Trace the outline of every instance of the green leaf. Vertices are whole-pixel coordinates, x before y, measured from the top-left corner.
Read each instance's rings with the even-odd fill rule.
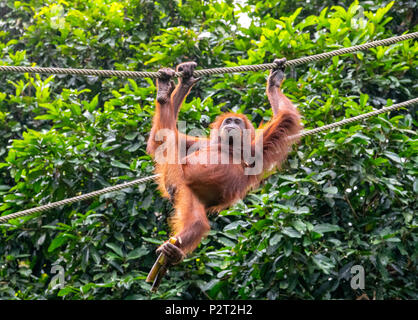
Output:
[[[130,252],[129,253],[127,256],[127,260],[137,259],[143,256],[148,254],[149,252],[150,251],[143,247],[139,247]]]
[[[316,266],[317,265],[325,274],[329,274],[334,267],[335,266],[332,260],[329,258],[321,254],[318,254],[314,256],[313,255],[312,259]]]
[[[330,186],[332,187],[327,187],[323,188],[323,191],[326,193],[333,194],[337,194],[338,192],[338,188],[334,186]]]
[[[142,241],[143,239],[144,241],[159,245],[160,245],[164,242],[157,239],[146,237],[142,237]]]
[[[135,139],[139,132],[131,132],[127,134],[123,137],[128,140],[131,140]]]
[[[226,247],[234,247],[235,245],[235,243],[229,239],[225,237],[220,237],[216,240]]]
[[[124,254],[121,247],[115,243],[106,243],[105,245],[109,248],[113,250],[119,257],[124,257]]]
[[[334,225],[327,223],[322,223],[324,224],[319,224],[314,226],[313,231],[319,233],[323,234],[324,233],[329,232],[342,231],[342,227],[341,229],[338,225]]]
[[[48,252],[51,252],[65,244],[70,238],[66,236],[64,235],[66,234],[61,234],[54,238],[53,240],[49,246],[48,248]]]
[[[384,154],[387,157],[391,160],[397,163],[402,163],[402,161],[400,157],[396,154],[392,152],[388,151],[385,151]]]
[[[291,227],[284,227],[281,232],[286,235],[292,238],[300,238],[302,236],[298,231]]]
[[[249,224],[248,222],[240,220],[239,220],[225,226],[223,230],[224,232],[234,230],[238,228],[240,226],[244,228],[248,226]]]
[[[112,166],[124,169],[126,169],[130,170],[130,167],[127,165],[116,160],[112,160],[111,163]]]
[[[306,224],[304,223],[300,220],[297,220],[293,222],[292,225],[297,231],[301,232],[301,233],[306,231]]]
[[[282,238],[282,235],[278,233],[275,233],[272,238],[270,238],[269,242],[270,246],[274,246],[279,243]]]
[[[33,119],[38,120],[52,120],[57,119],[57,116],[52,114],[46,114],[38,116],[37,116]]]

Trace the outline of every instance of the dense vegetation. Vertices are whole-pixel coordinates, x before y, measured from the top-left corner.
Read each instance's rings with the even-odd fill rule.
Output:
[[[409,108],[305,138],[295,147],[282,171],[273,175],[243,201],[211,218],[212,231],[199,248],[180,265],[173,267],[156,294],[150,294],[145,278],[155,258],[154,248],[169,237],[166,221],[172,206],[158,194],[154,182],[32,216],[16,219],[0,225],[0,299],[146,299],[150,298],[211,299],[354,299],[364,293],[371,299],[417,299],[417,237],[418,149],[416,137],[417,108]],[[318,1],[218,1],[44,0],[0,1],[0,65],[47,66],[155,71],[164,66],[173,67],[182,61],[193,60],[202,68],[271,62],[276,57],[297,58],[418,30],[415,1]],[[130,79],[19,74],[0,74],[0,213],[6,214],[88,192],[138,177],[152,174],[153,164],[144,149],[154,109],[155,85],[150,79]],[[301,111],[305,128],[309,129],[417,97],[417,41],[410,40],[291,69],[283,89]],[[246,113],[256,125],[272,116],[264,91],[267,72],[207,76],[194,88],[179,117],[191,128],[205,128],[222,111],[231,110]],[[365,271],[365,290],[353,290],[350,286],[350,267],[361,264]],[[60,265],[65,272],[65,286],[59,289],[51,284],[53,265]]]

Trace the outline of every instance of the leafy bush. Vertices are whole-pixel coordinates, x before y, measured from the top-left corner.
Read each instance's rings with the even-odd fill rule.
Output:
[[[156,294],[151,294],[144,280],[155,258],[154,249],[168,237],[166,220],[172,209],[169,203],[160,197],[153,183],[104,195],[98,198],[11,221],[0,226],[0,297],[4,299],[147,299],[163,298],[200,299],[352,299],[363,293],[378,299],[416,299],[417,181],[416,109],[410,108],[306,138],[295,148],[283,170],[273,175],[243,201],[211,218],[212,231],[199,248],[181,264],[172,268]],[[153,70],[193,59],[203,68],[270,62],[276,57],[296,58],[389,37],[404,31],[417,31],[413,16],[414,5],[407,1],[375,1],[359,6],[358,2],[341,1],[340,6],[331,6],[335,1],[312,1],[308,4],[297,1],[206,1],[158,1],[42,1],[32,0],[24,2],[7,0],[1,4],[0,65],[29,65],[137,70]],[[152,175],[153,165],[144,148],[154,110],[155,85],[148,79],[126,79],[89,77],[0,74],[0,163],[0,213],[7,214],[99,189],[137,177]],[[416,95],[418,43],[412,40],[290,69],[283,89],[301,111],[306,130],[412,98]],[[257,124],[272,116],[264,91],[267,72],[206,76],[193,90],[179,116],[190,128],[204,129],[223,110],[243,111]],[[364,266],[366,279],[365,290],[356,290],[350,288],[350,268],[355,265]],[[54,288],[52,266],[64,267],[65,287]]]

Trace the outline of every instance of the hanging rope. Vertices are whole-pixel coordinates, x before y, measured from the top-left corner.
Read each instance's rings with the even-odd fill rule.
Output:
[[[92,198],[103,194],[112,192],[135,186],[154,179],[159,176],[157,175],[150,176],[113,186],[81,195],[33,208],[0,217],[0,223],[16,218],[45,211],[60,206]],[[294,139],[294,138],[317,134],[317,133],[350,123],[368,118],[377,115],[395,110],[404,107],[410,106],[418,103],[418,97],[410,100],[364,114],[350,118],[327,125],[322,126],[315,129],[303,131],[298,135],[289,137],[289,139]]]
[[[141,184],[154,179],[159,175],[153,175],[146,177],[142,178],[120,184],[95,191],[85,194],[62,200],[44,205],[37,207],[32,208],[15,213],[0,217],[0,223],[8,220],[32,214],[41,212],[55,208],[63,205],[70,204],[76,202],[85,200],[102,195],[108,193],[121,190]]]
[[[118,70],[105,70],[85,69],[63,68],[30,67],[20,66],[0,66],[0,72],[29,73],[62,74],[67,74],[89,76],[94,76],[136,78],[158,78],[162,76],[159,72],[122,71]],[[418,37],[418,32],[411,33],[371,42],[346,48],[339,49],[334,51],[318,54],[287,61],[284,65],[286,67],[292,67],[329,58],[335,56],[368,49],[380,46],[385,46],[409,39],[414,39]],[[278,66],[273,63],[266,63],[268,64],[249,65],[196,70],[194,72],[194,77],[207,76],[217,74],[252,71],[260,71],[272,69]],[[176,72],[174,77],[181,77],[183,72]]]

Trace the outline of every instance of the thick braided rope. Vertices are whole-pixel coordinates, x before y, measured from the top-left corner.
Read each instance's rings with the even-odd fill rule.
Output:
[[[80,201],[86,200],[103,194],[121,190],[127,188],[135,186],[146,182],[154,179],[159,175],[154,175],[146,177],[127,182],[88,193],[59,201],[36,207],[25,210],[15,213],[0,217],[0,223],[16,218],[32,214],[41,212],[55,208],[64,205],[69,204]]]
[[[291,140],[307,136],[316,134],[320,132],[324,131],[348,124],[353,122],[358,121],[384,113],[385,113],[404,107],[410,106],[418,103],[418,97],[410,100],[397,104],[367,113],[357,116],[346,119],[333,123],[309,130],[303,130],[300,134],[291,136],[287,139]]]
[[[412,33],[381,40],[379,40],[360,45],[355,46],[336,50],[329,52],[308,56],[292,60],[285,62],[284,67],[292,67],[300,65],[307,63],[329,58],[335,56],[354,52],[368,49],[380,46],[390,45],[391,44],[409,39],[413,39],[418,37],[418,32]],[[216,68],[210,69],[198,70],[194,71],[194,76],[205,76],[214,74],[227,73],[250,71],[259,71],[273,69],[277,67],[276,63],[268,63],[266,64],[252,65],[248,65],[233,67]]]
[[[154,175],[142,178],[121,184],[109,187],[89,193],[55,202],[45,205],[25,210],[15,213],[0,217],[0,223],[16,218],[48,210],[60,206],[84,200],[110,192],[117,191],[143,183],[155,179],[159,175]],[[310,130],[303,131],[298,135],[291,136],[287,139],[297,139],[297,138],[316,134],[323,131],[364,119],[380,114],[398,109],[402,107],[406,107],[418,103],[418,97],[410,100],[364,114],[326,125]]]
[[[0,66],[0,72],[36,73],[57,74],[68,74],[90,76],[118,77],[135,78],[157,78],[161,77],[161,72],[155,72],[126,71],[114,70],[77,69],[69,68],[54,68],[36,67],[14,66]],[[389,45],[409,39],[413,39],[418,37],[418,32],[407,34],[354,46],[340,49],[329,52],[308,56],[288,61],[283,65],[286,67],[293,67],[307,63],[329,58],[335,56],[368,49],[376,47]],[[207,76],[217,74],[252,71],[259,71],[272,69],[278,66],[273,63],[265,63],[267,64],[237,66],[233,67],[225,67],[208,69],[194,70],[194,77]],[[183,72],[176,72],[174,77],[181,77]]]
[[[81,75],[86,76],[92,76],[113,77],[111,76],[130,78],[159,78],[161,73],[157,72],[145,72],[133,71],[111,70],[82,69],[68,68],[39,67],[12,66],[0,66],[0,72],[30,73],[57,74]]]

